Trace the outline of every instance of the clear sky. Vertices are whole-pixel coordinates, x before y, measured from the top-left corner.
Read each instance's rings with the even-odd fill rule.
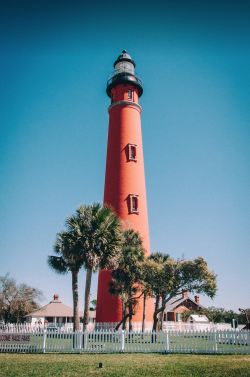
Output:
[[[42,290],[46,298],[43,304],[50,302],[56,292],[65,304],[72,306],[71,275],[60,276],[50,271],[46,264],[47,255],[52,254],[56,233],[62,230],[65,219],[82,203],[102,202],[103,198],[108,122],[108,108],[110,101],[105,92],[107,76],[113,71],[113,63],[125,48],[136,63],[136,71],[143,79],[144,93],[140,100],[150,235],[152,253],[158,251],[170,254],[174,259],[183,256],[190,260],[200,255],[207,260],[209,268],[218,274],[218,292],[214,301],[202,296],[200,300],[201,304],[235,310],[239,307],[249,308],[250,218],[250,42],[249,1],[142,1],[126,2],[104,1],[100,2],[68,1],[23,1],[2,0],[0,10],[0,276],[8,272],[19,283],[25,282]],[[81,271],[79,276],[80,310],[84,308],[85,272]],[[96,298],[97,273],[92,282],[92,299]]]

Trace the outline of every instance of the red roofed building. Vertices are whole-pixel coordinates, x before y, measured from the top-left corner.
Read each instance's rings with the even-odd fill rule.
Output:
[[[167,303],[164,312],[164,321],[172,321],[177,322],[182,321],[182,313],[187,310],[192,310],[198,313],[199,313],[200,308],[204,308],[203,307],[199,302],[199,297],[197,294],[194,298],[194,299],[189,297],[187,289],[183,289],[182,292],[182,296],[173,298]]]

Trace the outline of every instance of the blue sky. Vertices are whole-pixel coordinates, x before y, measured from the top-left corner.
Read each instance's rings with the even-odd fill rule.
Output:
[[[125,48],[136,63],[136,71],[143,79],[144,93],[140,100],[150,235],[151,252],[161,251],[175,258],[183,256],[188,260],[201,255],[207,260],[209,268],[218,274],[218,293],[214,301],[202,296],[200,300],[203,305],[222,307],[235,310],[239,307],[249,307],[250,217],[250,46],[249,1],[159,1],[154,3],[141,1],[121,3],[113,2],[47,1],[7,1],[1,2],[0,17],[0,85],[0,257],[0,276],[8,272],[20,283],[25,282],[42,290],[48,303],[56,292],[65,304],[72,306],[71,276],[58,276],[47,268],[46,256],[51,254],[56,233],[62,229],[65,219],[82,203],[103,202],[109,101],[105,91],[107,77],[113,70],[113,63]],[[85,271],[81,271],[79,278],[80,296],[80,309],[84,304]],[[96,298],[97,278],[95,274],[92,286],[92,298]]]

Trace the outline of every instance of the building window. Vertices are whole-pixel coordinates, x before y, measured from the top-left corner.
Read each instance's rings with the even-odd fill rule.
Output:
[[[183,303],[182,301],[181,306],[183,309]]]
[[[139,213],[139,195],[131,194],[130,193],[129,197],[130,213]]]
[[[137,150],[137,145],[135,144],[130,144],[129,142],[128,147],[128,160],[137,161],[136,156],[137,152],[136,154]]]
[[[131,146],[131,157],[130,155],[131,159],[135,159],[135,147],[133,146]]]
[[[181,321],[181,313],[176,313],[176,319],[177,323],[179,321]]]
[[[136,206],[136,198],[132,198],[132,211],[136,211],[137,207]]]
[[[131,100],[132,100],[132,90],[128,89],[128,99]]]
[[[193,303],[189,302],[189,309],[192,309],[192,304]]]
[[[111,99],[111,103],[115,102],[114,101],[114,94],[112,92]]]

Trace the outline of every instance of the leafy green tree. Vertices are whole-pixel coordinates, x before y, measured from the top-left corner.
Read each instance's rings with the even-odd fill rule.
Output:
[[[200,310],[200,314],[202,315],[206,315],[210,322],[217,323],[221,323],[225,322],[225,320],[226,310],[223,308],[217,308],[212,306],[212,307],[205,308],[201,308]]]
[[[24,284],[17,285],[15,280],[9,277],[9,273],[4,276],[0,276],[0,310],[4,315],[5,323],[10,322],[18,323],[25,315],[39,308],[39,302],[44,299],[43,295],[41,291],[37,289]]]
[[[182,319],[185,323],[191,315],[197,315],[197,312],[193,310],[186,310],[184,311],[183,311],[182,315]]]
[[[142,296],[142,288],[140,285],[142,270],[142,263],[144,260],[144,252],[141,239],[139,233],[129,229],[124,232],[124,241],[119,262],[118,268],[112,271],[112,275],[113,281],[109,285],[109,291],[111,295],[118,296],[120,297],[122,304],[122,319],[116,327],[117,330],[121,324],[124,330],[127,318],[129,318],[129,329],[132,330],[132,317],[135,313],[138,302],[137,300]],[[140,292],[140,297],[135,297],[138,292]]]
[[[241,314],[236,313],[232,310],[226,310],[223,308],[219,308],[212,306],[211,307],[205,308],[200,308],[199,313],[199,314],[204,315],[208,318],[210,322],[217,323],[231,323],[232,319],[234,319],[238,320],[239,324],[243,324],[247,322],[246,319],[245,313]],[[183,312],[184,318],[185,322],[191,314],[191,311],[187,310],[187,311]],[[250,316],[250,309],[246,309],[249,313]],[[197,313],[192,313],[195,314]]]
[[[170,255],[168,254],[164,254],[160,252],[158,252],[151,254],[149,257],[149,259],[155,262],[160,265],[161,265],[168,261],[170,257]],[[159,289],[155,292],[156,298],[155,307],[155,311],[157,311],[159,309],[160,299],[163,303],[165,292],[165,291],[161,289]],[[163,312],[161,312],[160,315],[160,325],[158,326],[159,330],[162,330],[163,324]]]
[[[205,294],[212,298],[215,296],[217,290],[216,275],[207,269],[207,263],[203,258],[199,257],[195,259],[187,261],[169,259],[165,262],[160,264],[154,261],[148,260],[148,271],[147,276],[145,276],[146,281],[150,284],[153,291],[156,297],[162,297],[161,307],[157,309],[158,304],[156,301],[154,316],[153,330],[156,331],[158,319],[157,317],[158,313],[164,312],[167,302],[172,298],[180,294],[182,289],[185,288],[190,292],[204,293]]]
[[[165,293],[165,287],[166,281],[172,277],[166,275],[166,269],[163,268],[164,264],[159,263],[151,258],[147,258],[143,265],[144,274],[143,275],[143,286],[146,282],[149,288],[150,287],[154,294],[155,299],[154,322],[153,330],[156,331],[156,327],[158,322],[158,314],[160,313],[159,308],[161,296],[165,298],[166,291]]]

